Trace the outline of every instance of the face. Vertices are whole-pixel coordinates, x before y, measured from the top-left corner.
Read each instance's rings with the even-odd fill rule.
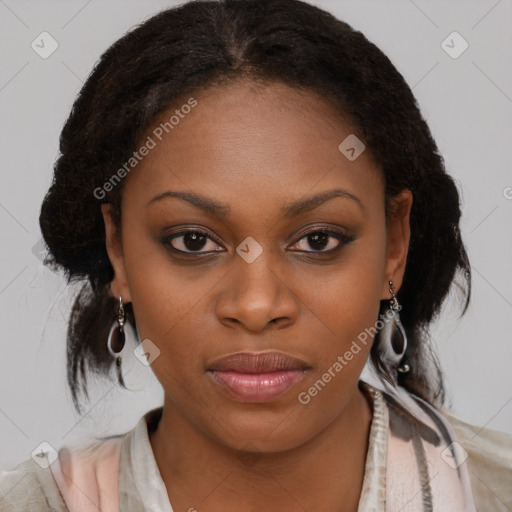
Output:
[[[161,352],[151,365],[165,392],[165,404],[188,426],[227,446],[239,448],[249,441],[268,451],[289,449],[306,442],[344,415],[357,392],[357,382],[370,352],[372,337],[361,335],[378,321],[379,301],[390,298],[388,280],[393,280],[397,292],[401,285],[409,241],[408,218],[412,199],[408,190],[396,199],[397,213],[386,225],[383,178],[368,149],[351,161],[337,147],[353,130],[329,105],[312,93],[300,92],[280,83],[263,86],[240,82],[219,88],[211,88],[194,95],[197,104],[159,139],[149,131],[155,145],[125,180],[122,198],[121,239],[116,239],[108,207],[103,206],[108,252],[116,274],[111,286],[115,296],[132,303],[141,341],[149,339]],[[175,106],[155,123],[155,128],[175,112]],[[246,354],[223,363],[218,359],[237,353]]]

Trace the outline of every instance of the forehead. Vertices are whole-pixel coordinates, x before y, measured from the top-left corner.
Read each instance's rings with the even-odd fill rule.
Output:
[[[185,108],[188,98],[170,108],[153,123],[146,135],[154,141],[154,146],[128,178],[125,194],[146,202],[167,189],[195,191],[230,204],[237,201],[241,204],[257,200],[262,208],[267,203],[281,203],[312,193],[341,187],[369,202],[376,199],[383,190],[381,172],[368,151],[364,151],[354,160],[349,160],[339,149],[340,144],[349,137],[353,137],[355,131],[341,113],[317,94],[278,83],[264,84],[240,81],[231,84],[204,89],[191,95],[196,102],[193,108]]]

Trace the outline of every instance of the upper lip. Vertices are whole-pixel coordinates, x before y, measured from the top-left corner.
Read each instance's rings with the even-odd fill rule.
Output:
[[[283,370],[287,370],[308,369],[309,367],[305,361],[282,352],[273,351],[267,352],[240,352],[231,354],[214,360],[207,368],[210,371],[236,371],[242,373],[262,373]]]

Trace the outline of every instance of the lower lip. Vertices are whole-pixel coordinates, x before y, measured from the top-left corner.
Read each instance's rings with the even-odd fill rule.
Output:
[[[295,369],[297,370],[286,370],[254,374],[231,371],[210,371],[214,381],[227,391],[230,396],[240,401],[249,402],[269,402],[282,396],[304,378],[305,370]]]

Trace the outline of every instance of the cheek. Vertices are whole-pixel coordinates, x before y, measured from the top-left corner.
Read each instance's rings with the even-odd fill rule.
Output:
[[[301,279],[301,293],[306,304],[311,305],[311,314],[307,316],[314,325],[310,325],[309,332],[317,332],[316,365],[303,387],[303,391],[308,392],[309,387],[316,384],[316,388],[322,390],[322,398],[315,399],[316,405],[312,408],[327,406],[333,403],[340,403],[357,381],[368,358],[375,332],[373,328],[378,318],[382,286],[385,269],[386,240],[385,232],[381,230],[361,237],[348,247],[340,264],[333,267],[325,268],[324,275],[313,275],[305,273],[305,277]],[[329,382],[325,389],[319,379]]]
[[[367,327],[374,324],[378,316],[382,286],[385,268],[385,255],[386,243],[385,236],[380,233],[374,235],[362,237],[348,246],[339,264],[303,272],[300,281],[300,288],[296,290],[306,306],[311,309],[313,316],[331,349],[342,349],[354,339]]]
[[[132,223],[133,227],[123,238],[124,259],[127,279],[137,323],[138,330],[141,340],[148,339],[155,343],[162,352],[172,350],[175,345],[163,346],[165,340],[179,337],[180,330],[186,325],[187,315],[198,301],[200,292],[197,284],[189,283],[187,279],[191,273],[176,265],[171,267],[169,257],[162,246],[141,229],[138,231],[136,223]]]

